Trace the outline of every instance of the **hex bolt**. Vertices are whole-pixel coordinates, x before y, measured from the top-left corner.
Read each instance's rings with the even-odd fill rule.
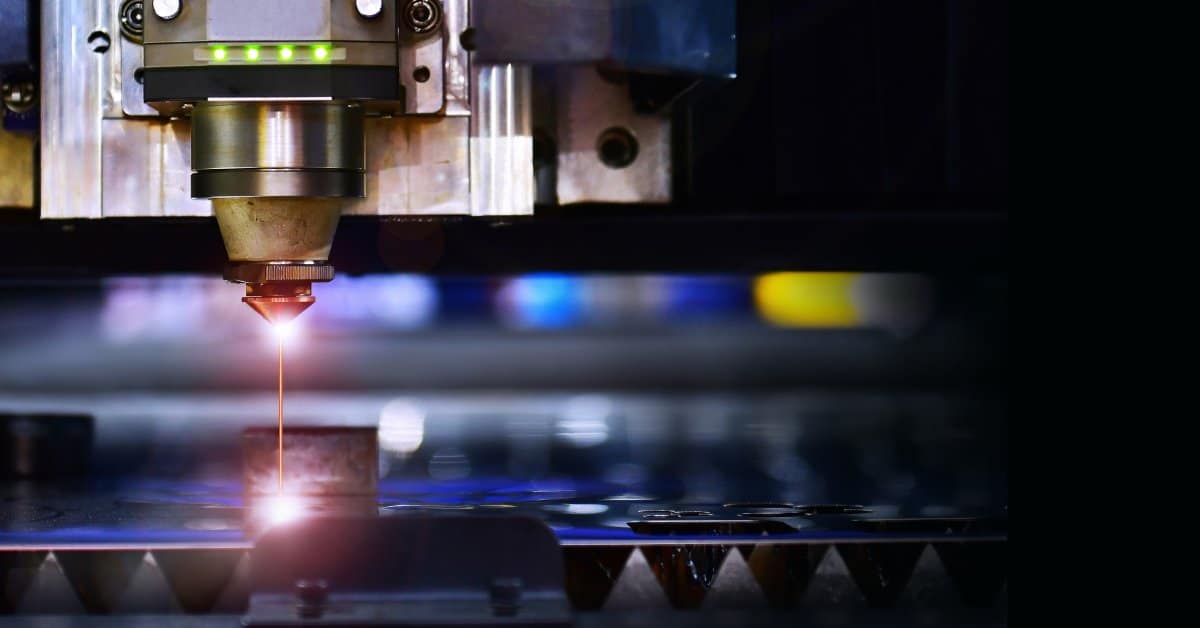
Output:
[[[367,19],[372,19],[379,16],[382,12],[383,8],[383,4],[382,0],[356,0],[355,5],[357,11],[360,16]]]
[[[302,618],[317,618],[324,614],[329,591],[328,583],[323,579],[312,580],[302,579],[295,582],[295,593],[298,600],[297,613]]]
[[[171,20],[178,16],[181,10],[182,0],[153,0],[152,4],[155,15],[159,18],[165,21]]]
[[[489,591],[490,595],[490,602],[494,615],[508,617],[515,616],[519,610],[523,584],[519,578],[494,578],[491,583]]]
[[[441,5],[435,0],[409,0],[403,10],[403,19],[407,27],[415,33],[422,34],[434,30],[441,22]]]

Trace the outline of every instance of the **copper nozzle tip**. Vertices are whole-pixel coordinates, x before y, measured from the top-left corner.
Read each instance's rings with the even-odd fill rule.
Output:
[[[315,297],[308,296],[275,297],[263,296],[245,296],[242,300],[272,325],[286,323],[294,319],[315,302]]]

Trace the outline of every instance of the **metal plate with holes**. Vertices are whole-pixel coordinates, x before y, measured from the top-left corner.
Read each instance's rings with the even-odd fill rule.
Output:
[[[593,202],[636,203],[666,203],[671,199],[670,120],[664,116],[639,114],[634,111],[627,85],[607,80],[590,67],[560,67],[555,74],[558,91],[557,158],[557,197],[561,204]],[[632,138],[632,145],[621,146],[617,140]]]

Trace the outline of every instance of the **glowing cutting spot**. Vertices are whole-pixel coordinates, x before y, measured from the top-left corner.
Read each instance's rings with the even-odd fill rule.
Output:
[[[298,324],[296,319],[281,323],[276,323],[271,326],[274,334],[276,338],[285,342],[289,342],[296,337],[298,330]]]
[[[280,525],[288,523],[300,518],[304,510],[302,504],[296,497],[285,495],[278,495],[266,499],[263,505],[265,518],[271,525]]]
[[[328,48],[324,46],[315,46],[313,49],[313,54],[314,58],[318,61],[323,61],[327,59],[329,54]]]
[[[247,47],[245,50],[245,56],[247,60],[252,61],[258,61],[260,54],[258,47]]]
[[[212,56],[214,60],[219,61],[224,61],[227,56],[227,51],[223,48],[214,48],[212,51]]]
[[[293,57],[293,50],[291,46],[281,46],[278,51],[279,58],[283,61],[290,61]]]

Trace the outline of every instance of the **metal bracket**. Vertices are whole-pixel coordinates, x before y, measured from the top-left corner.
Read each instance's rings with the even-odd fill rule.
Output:
[[[408,13],[412,5],[422,5],[433,16],[430,20],[436,20],[427,31],[416,31],[403,19],[399,20],[399,80],[405,91],[405,114],[439,114],[445,106],[445,71],[446,27],[445,10],[439,0],[402,0],[396,4],[401,12]]]
[[[271,529],[258,541],[251,555],[252,594],[243,626],[306,626],[519,625],[564,626],[572,623],[565,591],[562,552],[554,535],[541,521],[527,517],[475,517],[403,515],[378,518],[313,519]]]

